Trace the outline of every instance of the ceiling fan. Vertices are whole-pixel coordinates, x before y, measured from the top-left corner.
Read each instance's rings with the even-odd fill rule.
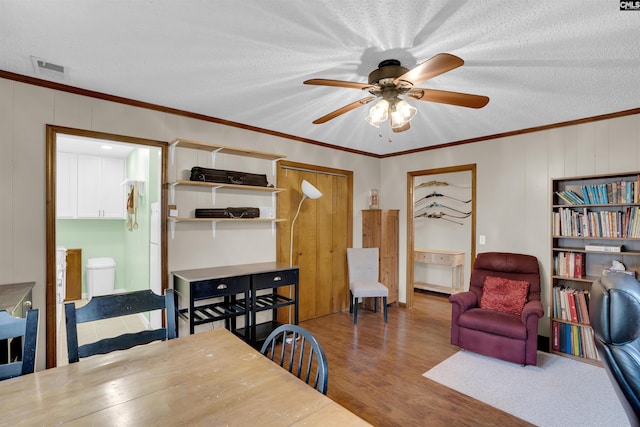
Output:
[[[388,119],[393,132],[401,132],[410,129],[409,122],[417,112],[416,108],[412,106],[399,96],[404,95],[415,100],[434,102],[473,108],[482,108],[489,102],[489,98],[485,96],[414,87],[418,84],[459,67],[465,62],[457,56],[446,53],[440,53],[422,63],[410,70],[401,66],[398,60],[390,59],[380,62],[377,69],[371,72],[368,77],[368,84],[355,82],[325,79],[312,79],[304,81],[304,84],[358,89],[368,91],[371,95],[344,106],[313,121],[313,124],[322,124],[345,113],[378,99],[377,103],[371,108],[366,120],[376,128]]]

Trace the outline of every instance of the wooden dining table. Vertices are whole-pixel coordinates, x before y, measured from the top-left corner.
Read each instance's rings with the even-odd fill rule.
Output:
[[[46,370],[0,382],[0,426],[88,425],[97,426],[181,426],[185,425],[234,426],[325,426],[329,425],[360,426],[369,424],[277,365],[227,330],[221,328],[210,331],[83,359],[79,362]]]

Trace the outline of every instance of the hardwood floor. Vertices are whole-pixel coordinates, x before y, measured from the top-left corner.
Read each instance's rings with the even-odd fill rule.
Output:
[[[327,356],[329,369],[328,396],[375,426],[531,426],[531,424],[425,378],[422,374],[458,351],[458,347],[449,344],[450,315],[450,304],[445,296],[423,293],[415,293],[413,310],[390,305],[388,322],[385,326],[382,314],[362,309],[358,312],[358,325],[354,327],[352,317],[347,311],[303,322],[301,326],[311,331],[321,343]]]

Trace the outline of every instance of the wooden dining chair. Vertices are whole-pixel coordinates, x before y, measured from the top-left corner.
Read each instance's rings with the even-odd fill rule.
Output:
[[[176,323],[175,298],[173,290],[167,289],[164,296],[158,295],[148,289],[144,290],[107,295],[95,296],[84,306],[77,308],[73,302],[65,304],[65,311],[67,338],[67,344],[69,363],[78,362],[79,358],[126,349],[156,341],[176,338],[177,334]],[[152,311],[165,309],[165,316],[166,326],[158,329],[149,329],[134,333],[129,333],[78,346],[78,324],[88,322]]]
[[[28,310],[25,318],[17,318],[12,316],[5,310],[0,311],[0,341],[7,340],[7,363],[0,364],[0,380],[2,380],[34,372],[37,337],[38,322],[39,312],[37,308]],[[21,339],[21,355],[13,355],[11,351],[13,348],[9,340]]]
[[[325,354],[319,342],[310,332],[296,325],[286,324],[278,327],[271,332],[265,341],[261,349],[261,353],[310,385],[310,379],[314,380],[312,386],[320,392],[326,395],[328,386],[328,368]]]

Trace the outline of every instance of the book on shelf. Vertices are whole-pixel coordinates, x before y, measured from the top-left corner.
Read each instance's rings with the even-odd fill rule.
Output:
[[[611,245],[595,244],[591,244],[591,243],[585,245],[585,250],[588,251],[607,252],[614,253],[618,253],[622,252],[623,246],[624,245]]]
[[[590,325],[589,312],[588,308],[590,295],[588,290],[577,289],[566,286],[553,286],[553,317],[561,320]]]
[[[560,325],[558,322],[554,321],[552,323],[552,349],[556,351],[560,351],[560,336],[559,331]]]
[[[596,360],[600,360],[595,344],[592,327],[575,325],[553,321],[551,334],[552,334],[551,346],[552,350],[578,357]]]
[[[572,278],[582,278],[584,274],[584,262],[582,253],[566,252],[558,252],[554,259],[554,270],[556,275],[569,277]]]
[[[557,195],[568,204],[573,205],[580,205],[585,203],[583,199],[576,193],[574,191],[568,190],[560,190],[562,191],[557,191],[556,194]]]
[[[634,181],[627,181],[623,180],[619,181],[599,184],[582,185],[579,189],[583,200],[585,204],[613,204],[640,203],[640,176]]]

